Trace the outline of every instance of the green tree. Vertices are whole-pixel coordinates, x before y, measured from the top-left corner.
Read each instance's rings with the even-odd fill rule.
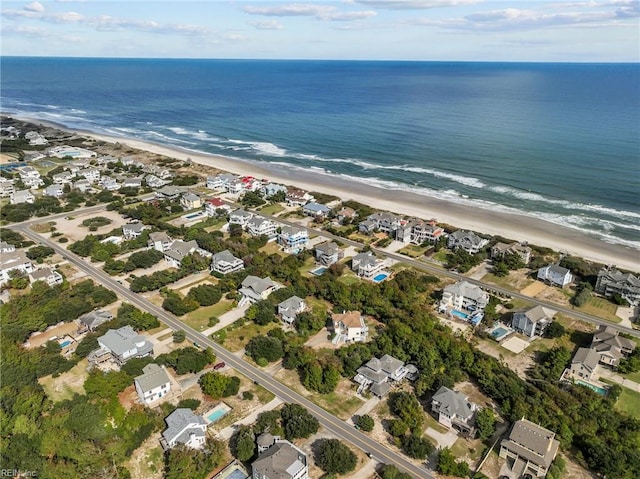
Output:
[[[403,420],[399,419],[393,419],[388,422],[388,430],[390,434],[394,437],[399,437],[404,436],[407,432],[409,427]]]
[[[408,425],[410,425],[411,430],[415,432],[421,431],[424,420],[424,413],[422,407],[414,394],[412,393],[402,391],[397,393],[392,394],[389,398],[390,411],[404,421]]]
[[[297,438],[307,438],[316,433],[319,428],[319,421],[313,416],[302,406],[295,404],[285,404],[281,411],[281,416],[283,425],[285,432],[285,436],[289,441]]]
[[[369,432],[373,430],[375,423],[374,419],[370,416],[366,414],[358,417],[357,424],[360,429],[361,430],[365,432]]]
[[[354,470],[357,463],[357,457],[347,446],[337,439],[320,440],[319,446],[312,448],[316,451],[315,456],[315,462],[322,470],[329,474],[345,474]]]
[[[434,450],[433,444],[426,439],[416,435],[412,434],[403,437],[402,442],[402,447],[405,453],[410,457],[421,460],[423,459]]]
[[[412,479],[411,475],[399,471],[396,466],[392,465],[384,465],[380,471],[382,479]]]
[[[180,343],[184,342],[186,338],[186,334],[184,330],[178,330],[173,332],[173,342],[176,343]]]
[[[456,462],[455,457],[448,447],[439,451],[438,458],[438,464],[437,469],[441,474],[450,475],[458,477],[468,477],[470,473],[469,465],[465,461]]]
[[[478,430],[479,438],[484,441],[492,436],[495,431],[495,424],[496,420],[494,412],[491,408],[486,407],[479,410],[476,415],[476,425]]]
[[[222,292],[219,287],[215,286],[211,284],[205,284],[193,288],[190,290],[187,296],[192,298],[197,301],[200,306],[210,306],[219,302],[222,297]]]
[[[219,399],[224,397],[224,393],[229,383],[229,377],[215,371],[211,371],[201,376],[198,382],[201,388],[202,392],[210,396],[215,399]]]
[[[232,453],[239,461],[246,462],[254,457],[256,450],[255,436],[251,427],[245,426],[240,426],[230,441],[230,448]]]
[[[236,376],[231,376],[223,393],[223,397],[227,397],[237,395],[239,391],[240,383],[240,378]]]
[[[270,363],[281,359],[284,355],[283,344],[280,339],[272,337],[259,335],[252,338],[249,342],[246,347],[247,354],[256,362],[261,358],[263,358]]]
[[[560,337],[564,335],[566,331],[564,326],[557,321],[552,321],[545,330],[545,335],[550,338],[556,338]]]

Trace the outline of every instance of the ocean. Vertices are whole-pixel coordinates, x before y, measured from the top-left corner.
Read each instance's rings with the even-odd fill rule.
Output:
[[[122,137],[133,137],[192,150],[251,160],[267,168],[312,170],[329,178],[334,175],[382,188],[407,191],[438,198],[493,210],[522,213],[575,229],[609,242],[640,248],[640,64],[576,64],[319,61],[100,59],[2,57],[0,107],[4,113],[36,117],[69,126]]]

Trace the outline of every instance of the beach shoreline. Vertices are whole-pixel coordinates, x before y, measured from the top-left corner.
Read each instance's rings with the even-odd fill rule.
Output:
[[[344,200],[354,200],[377,209],[425,219],[435,218],[439,222],[449,224],[457,228],[473,230],[477,232],[526,242],[608,265],[613,265],[636,272],[640,270],[640,251],[622,245],[608,243],[575,230],[530,216],[486,209],[426,196],[408,191],[379,188],[339,177],[310,170],[287,168],[280,165],[257,165],[252,161],[190,150],[171,145],[160,144],[135,138],[114,136],[85,130],[76,129],[41,119],[13,116],[23,121],[48,126],[110,143],[118,143],[128,147],[183,160],[189,159],[194,163],[240,175],[248,175],[312,191],[316,191],[336,196]]]

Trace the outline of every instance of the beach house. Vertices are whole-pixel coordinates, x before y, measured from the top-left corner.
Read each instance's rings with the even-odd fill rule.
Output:
[[[117,364],[122,365],[132,358],[140,358],[153,355],[153,345],[145,336],[137,334],[131,326],[125,326],[116,330],[112,329],[108,330],[106,334],[98,338],[98,344],[101,349],[110,353],[112,358]]]
[[[493,246],[491,248],[491,258],[495,260],[499,260],[503,258],[508,254],[514,254],[518,256],[524,265],[529,264],[532,251],[527,245],[516,242],[510,244],[498,242]]]
[[[253,213],[247,211],[243,209],[236,209],[230,213],[229,218],[229,224],[238,224],[244,228],[245,228],[249,221],[253,217]]]
[[[116,191],[122,188],[124,185],[119,184],[116,179],[109,176],[105,176],[103,175],[100,179],[99,184],[102,188],[108,191]]]
[[[505,459],[505,464],[500,468],[499,477],[505,479],[541,479],[545,477],[558,451],[559,441],[555,439],[555,433],[523,418],[524,419],[515,422],[509,434],[501,443],[499,457]]]
[[[567,372],[562,377],[580,379],[589,382],[593,381],[593,376],[600,359],[600,356],[594,349],[582,347],[578,349],[573,358]]]
[[[207,425],[205,420],[201,416],[195,415],[191,409],[185,408],[178,408],[165,418],[167,429],[162,433],[161,446],[166,450],[181,444],[192,449],[202,449],[206,441],[206,433]]]
[[[247,232],[253,236],[259,236],[264,235],[269,237],[273,237],[276,235],[276,231],[278,227],[277,223],[269,219],[259,216],[255,216],[247,222],[246,228]]]
[[[478,409],[477,405],[469,401],[468,398],[461,393],[450,389],[442,385],[433,396],[431,402],[431,410],[438,420],[440,424],[453,429],[465,435],[473,438],[475,434],[475,423],[474,425],[475,414]]]
[[[340,314],[331,314],[332,327],[334,332],[334,336],[332,340],[332,344],[339,345],[340,343],[365,342],[368,337],[368,327],[365,322],[364,317],[360,311],[344,311]]]
[[[379,359],[374,357],[358,369],[353,381],[360,385],[357,390],[358,395],[368,388],[373,394],[379,397],[385,396],[389,391],[394,383],[400,382],[406,378],[413,381],[417,378],[418,369],[413,365],[409,364],[405,365],[401,360],[386,354]]]
[[[542,337],[546,329],[551,323],[556,312],[552,310],[539,305],[523,311],[513,313],[511,325],[514,330],[530,338],[538,337]]]
[[[201,208],[202,206],[202,201],[200,197],[196,194],[191,192],[187,192],[182,195],[180,201],[181,205],[185,211]]]
[[[151,188],[161,188],[169,183],[169,181],[162,179],[157,176],[153,174],[149,174],[144,177],[145,184]]]
[[[227,184],[234,181],[239,178],[235,175],[226,173],[213,176],[208,176],[206,182],[206,188],[214,190],[226,190]]]
[[[95,310],[80,316],[77,320],[79,334],[89,331],[94,331],[101,325],[108,321],[112,320],[115,317],[111,313],[101,310]]]
[[[42,180],[39,172],[34,168],[30,166],[24,166],[16,169],[24,185],[28,188],[37,188],[45,184],[43,180]]]
[[[605,267],[599,271],[594,291],[608,298],[617,295],[627,301],[630,305],[635,306],[640,305],[640,279],[636,276],[630,273],[623,273],[614,267]]]
[[[125,178],[123,181],[122,186],[126,188],[141,188],[142,186],[142,178],[140,177],[134,177],[132,178]]]
[[[54,183],[59,184],[71,184],[73,177],[73,175],[68,171],[63,171],[65,172],[58,173],[53,175],[52,178]]]
[[[330,265],[338,262],[343,256],[342,252],[338,246],[335,242],[325,242],[320,244],[315,247],[315,254],[316,262],[324,266],[330,266]]]
[[[464,280],[451,285],[445,286],[439,308],[440,312],[449,312],[453,310],[471,312],[483,311],[489,301],[489,295],[479,287]]]
[[[255,276],[249,275],[243,281],[238,291],[241,295],[241,298],[238,304],[240,306],[247,304],[252,304],[260,300],[266,299],[272,292],[281,287],[281,285],[271,280],[271,277],[261,278]]]
[[[204,210],[209,217],[215,217],[224,215],[228,214],[231,210],[230,206],[218,198],[211,198],[204,201]]]
[[[281,192],[285,194],[286,198],[287,187],[281,184],[273,183],[268,183],[261,187],[260,191],[263,196],[268,199]]]
[[[375,231],[381,231],[395,237],[395,231],[401,226],[402,218],[391,213],[387,212],[377,212],[367,217],[367,219],[359,224],[359,231],[364,233],[369,234]]]
[[[4,241],[0,241],[0,253],[8,253],[13,252],[16,250],[15,246]]]
[[[0,257],[0,285],[6,284],[12,277],[14,271],[20,274],[28,275],[34,271],[34,266],[30,259],[27,258],[24,252],[20,251],[13,251],[15,252],[3,253]]]
[[[398,233],[402,233],[402,237],[396,237],[397,240],[414,244],[419,245],[426,243],[435,244],[439,239],[445,235],[444,229],[436,224],[434,220],[428,222],[418,219],[414,219],[406,223],[404,227],[398,229]],[[406,234],[406,230],[407,226],[409,230],[409,235]]]
[[[562,267],[556,264],[552,264],[540,268],[537,273],[537,279],[542,281],[548,284],[562,288],[571,283],[573,279],[573,277],[569,269]]]
[[[148,247],[152,248],[158,251],[163,252],[169,249],[173,243],[173,239],[165,232],[153,232],[149,234],[149,239],[147,243]]]
[[[478,254],[489,242],[489,240],[480,237],[473,232],[462,230],[457,230],[449,235],[447,244],[448,248],[454,250],[461,249],[468,252],[470,254]]]
[[[41,281],[45,282],[48,286],[52,287],[63,283],[63,277],[59,272],[54,269],[48,267],[44,267],[29,273],[29,280],[31,284],[37,281]]]
[[[212,261],[210,267],[211,271],[224,275],[239,271],[245,268],[242,259],[236,257],[228,250],[224,250],[224,251],[217,253],[212,256]]]
[[[73,183],[73,189],[85,193],[91,188],[91,184],[88,180],[84,179],[81,179]]]
[[[28,131],[24,136],[25,139],[28,140],[30,145],[39,146],[48,144],[48,141],[44,136],[37,132],[33,131]]]
[[[376,257],[372,251],[368,251],[355,255],[352,259],[352,270],[359,276],[368,279],[372,278],[383,270],[386,264],[384,260]]]
[[[0,197],[8,197],[12,195],[14,193],[15,189],[14,185],[14,181],[15,180],[2,177],[0,177]]]
[[[122,230],[125,240],[131,240],[137,238],[142,235],[144,230],[150,229],[150,227],[139,222],[132,223],[126,224],[122,226]]]
[[[10,204],[14,205],[17,204],[33,204],[35,201],[35,196],[28,190],[19,190],[14,192],[10,196]]]
[[[179,268],[181,267],[182,261],[187,255],[194,254],[198,254],[206,258],[210,258],[213,254],[199,247],[196,240],[185,242],[181,240],[175,240],[169,247],[168,249],[164,250],[164,258],[172,267]]]
[[[155,197],[159,199],[171,200],[175,200],[179,198],[184,192],[185,194],[186,187],[167,185],[169,186],[164,186],[160,188],[154,192]]]
[[[152,363],[147,365],[142,369],[143,374],[134,378],[134,383],[136,391],[141,402],[148,406],[153,405],[157,401],[168,394],[171,389],[171,382],[165,366],[159,366],[156,364]]]
[[[258,457],[251,465],[252,473],[252,479],[309,479],[308,470],[308,460],[306,454],[300,449],[290,442],[282,439],[278,436],[273,436],[268,432],[264,432],[256,438]]]
[[[81,177],[85,179],[91,183],[91,184],[95,183],[99,181],[101,175],[99,170],[95,168],[87,168],[79,170],[76,176]]]
[[[309,202],[303,206],[302,211],[304,215],[313,217],[318,220],[322,220],[330,213],[331,209],[325,205],[314,202]]]
[[[308,232],[305,228],[301,228],[294,226],[283,226],[278,237],[278,243],[283,246],[284,252],[296,253],[300,250],[305,248],[309,240]]]
[[[297,188],[291,188],[291,187],[287,189],[286,196],[286,202],[288,206],[292,206],[296,207],[302,206],[309,202],[314,200],[315,198],[307,192],[304,191]]]
[[[277,308],[278,314],[281,318],[283,322],[287,323],[287,324],[292,326],[298,314],[304,311],[307,307],[305,300],[297,296],[293,296],[278,304]]]
[[[610,326],[601,325],[594,333],[591,345],[591,349],[595,350],[599,356],[599,362],[615,369],[618,367],[620,360],[630,355],[636,347],[636,343],[634,341],[619,335],[619,331]]]
[[[357,212],[353,208],[347,207],[341,207],[336,213],[336,218],[340,224],[344,224],[353,221],[357,216]]]

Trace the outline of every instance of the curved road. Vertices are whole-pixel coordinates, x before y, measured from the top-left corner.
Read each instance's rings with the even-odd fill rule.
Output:
[[[390,450],[347,424],[263,372],[185,324],[176,317],[120,284],[103,271],[93,266],[86,260],[65,249],[50,239],[44,238],[29,229],[30,221],[17,225],[12,225],[11,228],[18,231],[33,240],[51,247],[76,267],[89,275],[98,283],[108,288],[138,307],[156,316],[172,329],[185,331],[187,338],[203,346],[212,348],[218,358],[242,374],[273,393],[286,402],[300,404],[309,410],[327,430],[373,456],[376,460],[388,464],[394,464],[401,470],[419,478],[436,479],[423,468],[417,466],[401,455]]]

